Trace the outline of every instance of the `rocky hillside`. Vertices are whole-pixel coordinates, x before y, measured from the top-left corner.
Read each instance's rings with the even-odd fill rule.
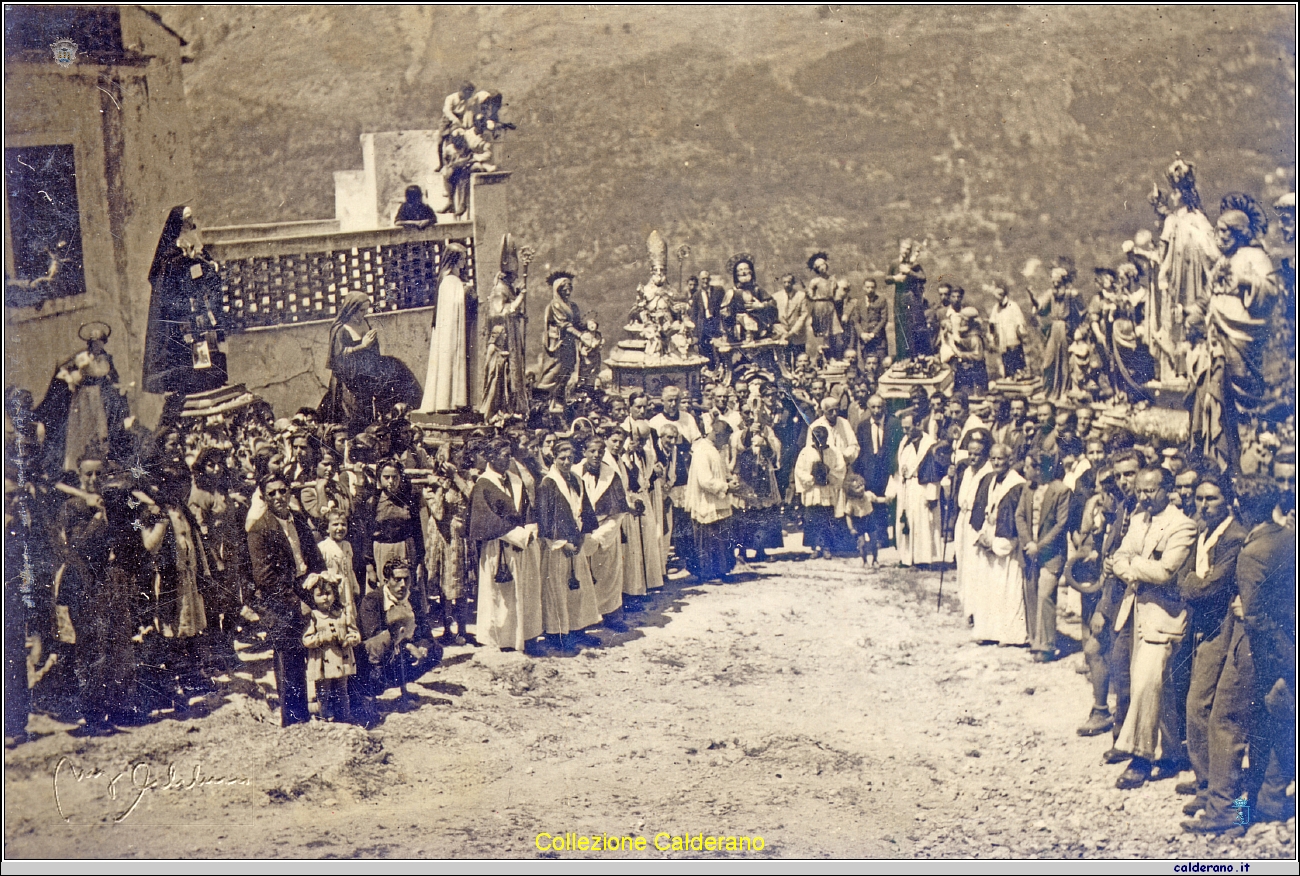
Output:
[[[732,252],[744,248],[757,255],[763,280],[798,267],[814,248],[830,249],[836,270],[856,276],[885,267],[901,235],[928,239],[927,273],[975,286],[991,270],[1019,275],[1032,260],[1072,254],[1083,269],[1116,259],[1120,241],[1154,222],[1144,196],[1176,149],[1195,162],[1211,213],[1225,190],[1263,191],[1265,176],[1280,166],[1294,180],[1296,71],[1293,12],[1280,7],[1226,8],[652,8],[158,7],[165,20],[191,40],[187,79],[204,213],[213,224],[332,216],[332,170],[360,167],[360,132],[434,126],[442,98],[464,77],[507,94],[506,116],[520,125],[507,146],[519,238],[539,247],[538,261],[579,271],[578,299],[596,306],[610,326],[644,273],[644,241],[652,227],[693,249],[691,268],[719,269]]]

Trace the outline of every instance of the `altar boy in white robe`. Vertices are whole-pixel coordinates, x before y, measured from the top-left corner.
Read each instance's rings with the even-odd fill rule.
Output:
[[[935,436],[923,430],[912,412],[899,416],[904,438],[899,448],[897,470],[890,482],[886,498],[897,499],[895,533],[900,565],[907,566],[932,564],[942,560],[940,485],[944,472],[940,470],[934,459]]]
[[[627,631],[622,612],[624,568],[622,533],[622,520],[628,513],[628,507],[620,478],[615,469],[604,461],[606,441],[598,435],[586,441],[582,462],[575,464],[572,471],[581,481],[596,516],[597,526],[584,540],[580,556],[588,563],[596,591],[597,609],[604,618],[603,626],[617,632]]]
[[[636,479],[637,474],[624,452],[628,435],[620,429],[615,428],[609,431],[606,437],[606,450],[602,463],[615,471],[627,505],[627,512],[620,516],[623,568],[624,609],[636,611],[640,609],[639,600],[627,600],[626,596],[641,597],[647,593],[646,554],[641,518],[648,512],[648,505]]]
[[[587,535],[597,528],[596,516],[580,478],[573,473],[574,447],[569,441],[559,441],[554,445],[554,462],[536,486],[538,530],[541,544],[543,582],[542,595],[543,626],[547,636],[566,636],[570,633],[599,623],[601,619],[589,564],[580,554]]]
[[[997,643],[1004,646],[1025,644],[1028,640],[1024,594],[1024,571],[1021,544],[1016,522],[1016,514],[1025,480],[1019,473],[1011,469],[1011,450],[1005,444],[994,445],[989,457],[990,473],[984,476],[977,491],[970,524],[978,533],[975,543],[973,576],[967,587],[972,596],[974,623],[971,636],[976,641]]]
[[[479,547],[479,587],[477,617],[477,636],[480,642],[503,649],[525,650],[527,643],[543,634],[541,599],[542,586],[537,524],[529,522],[530,510],[523,480],[511,470],[512,448],[508,441],[497,439],[489,446],[488,467],[475,483],[471,496],[467,538]]]

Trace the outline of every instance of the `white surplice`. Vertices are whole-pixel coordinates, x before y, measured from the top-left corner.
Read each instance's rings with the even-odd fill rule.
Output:
[[[992,546],[992,551],[976,546],[972,548],[972,575],[969,586],[974,607],[974,625],[970,634],[975,641],[993,641],[1003,645],[1016,645],[1028,643],[1028,636],[1024,598],[1024,569],[1022,553],[1017,539],[998,538],[995,534],[999,505],[1008,492],[1026,481],[1016,471],[1010,471],[989,492],[983,529]]]
[[[922,485],[917,479],[919,467],[935,443],[935,438],[929,434],[923,434],[919,444],[914,446],[911,441],[905,441],[898,450],[898,470],[894,477],[893,490],[897,499],[897,512],[895,533],[900,563],[905,566],[934,563],[940,561],[942,550],[941,517],[937,501],[941,495],[939,482]]]

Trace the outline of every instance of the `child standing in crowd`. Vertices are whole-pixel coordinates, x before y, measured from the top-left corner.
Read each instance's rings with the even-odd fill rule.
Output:
[[[855,472],[846,476],[840,505],[837,509],[837,516],[845,518],[850,534],[855,537],[858,550],[864,564],[878,565],[878,554],[879,546],[872,537],[869,521],[880,498],[867,491],[863,477]]]
[[[318,543],[318,547],[325,561],[327,571],[338,579],[336,599],[340,609],[353,624],[357,624],[357,606],[361,599],[361,588],[354,571],[352,545],[347,541],[348,515],[343,510],[332,510],[326,514],[327,537]]]
[[[303,586],[311,591],[314,607],[302,644],[308,649],[307,679],[314,683],[322,720],[351,723],[352,717],[347,680],[357,672],[353,649],[362,642],[355,623],[338,604],[336,596],[342,579],[334,572],[326,572],[309,576]]]

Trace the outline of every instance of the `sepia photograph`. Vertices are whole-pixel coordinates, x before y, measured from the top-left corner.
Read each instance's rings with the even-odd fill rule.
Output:
[[[29,873],[48,860],[225,861],[606,861],[617,867],[874,859],[903,869],[964,872],[1000,859],[1079,869],[1155,861],[1178,872],[1293,873],[1296,865],[1296,5],[499,5],[4,5],[4,851],[5,868]]]

